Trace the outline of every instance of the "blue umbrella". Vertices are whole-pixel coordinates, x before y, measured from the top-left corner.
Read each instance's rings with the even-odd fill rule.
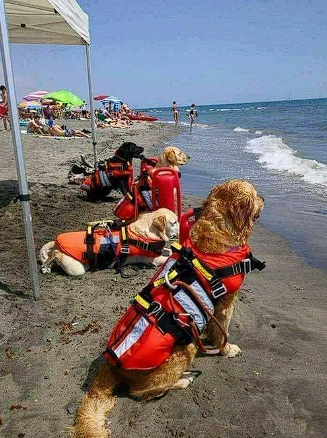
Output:
[[[109,96],[104,99],[100,101],[104,104],[103,105],[110,103],[108,102],[117,103],[122,103],[122,100],[115,96]]]

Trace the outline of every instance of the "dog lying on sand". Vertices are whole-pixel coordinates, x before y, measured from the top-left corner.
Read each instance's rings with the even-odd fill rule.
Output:
[[[176,214],[169,210],[163,208],[150,213],[142,215],[137,221],[125,227],[108,227],[108,222],[90,223],[87,231],[64,233],[57,236],[55,241],[49,242],[41,248],[39,257],[42,265],[41,269],[43,273],[49,273],[53,264],[59,265],[70,276],[81,276],[90,269],[120,268],[127,265],[136,264],[159,266],[165,262],[171,251],[165,247],[166,256],[162,255],[162,251],[169,241],[178,239],[179,227]]]
[[[134,305],[130,307],[112,331],[106,352],[108,363],[102,366],[91,387],[83,399],[77,413],[76,424],[70,432],[72,438],[108,438],[111,432],[105,427],[105,417],[115,404],[114,392],[122,384],[128,387],[130,394],[139,399],[148,400],[161,396],[171,389],[184,389],[194,380],[194,374],[186,371],[193,360],[201,343],[195,332],[188,330],[196,324],[206,326],[207,341],[215,350],[210,352],[232,357],[241,352],[238,346],[227,342],[227,334],[239,288],[244,280],[244,275],[256,267],[263,268],[264,264],[254,259],[247,244],[255,222],[263,209],[264,201],[250,183],[239,180],[232,180],[213,188],[203,205],[202,213],[191,229],[189,237],[176,260],[173,254],[159,272],[135,299]],[[122,340],[120,330],[121,323],[125,324],[127,320],[136,320],[136,324]],[[152,335],[154,342],[148,356],[144,357],[142,345]],[[182,313],[180,304],[184,299],[184,312],[188,305],[193,306],[197,304],[202,311],[195,310],[194,314]],[[209,312],[210,302],[210,295],[214,304],[214,309]],[[218,270],[213,269],[216,259],[220,261]],[[192,299],[188,301],[185,293],[189,290]],[[170,328],[167,322],[175,320],[175,325]],[[205,321],[205,314],[211,315],[209,321]],[[165,302],[160,298],[164,293],[167,297]],[[167,347],[170,337],[174,340]],[[169,313],[169,304],[173,311]],[[220,273],[217,278],[215,271]],[[217,319],[221,326],[217,325]],[[180,342],[175,341],[179,337]]]

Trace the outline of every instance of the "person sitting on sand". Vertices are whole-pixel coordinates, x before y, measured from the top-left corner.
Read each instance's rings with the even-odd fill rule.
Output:
[[[49,134],[53,136],[68,137],[84,137],[89,138],[89,135],[79,130],[76,130],[68,128],[64,125],[61,128],[60,126],[56,124],[52,124],[51,127],[49,124]]]
[[[28,122],[27,127],[27,133],[33,134],[37,134],[44,135],[44,128],[40,120],[40,116],[37,114],[35,114],[32,119]]]

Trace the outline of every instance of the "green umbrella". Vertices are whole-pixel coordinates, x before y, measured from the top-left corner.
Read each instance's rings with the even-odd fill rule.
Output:
[[[80,107],[84,104],[84,101],[81,99],[76,95],[69,91],[63,90],[59,91],[49,93],[42,97],[42,99],[50,99],[61,102],[67,104]]]

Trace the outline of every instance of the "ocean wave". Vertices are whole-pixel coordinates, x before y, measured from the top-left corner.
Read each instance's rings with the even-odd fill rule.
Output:
[[[222,111],[220,112],[229,111],[241,111],[245,109],[243,108],[233,108],[235,109],[227,108],[217,108],[216,111]]]
[[[256,130],[255,133],[257,135],[261,135],[264,133],[262,131],[258,130]]]
[[[248,132],[251,130],[247,129],[241,127],[237,127],[232,130],[235,132]]]
[[[295,150],[283,142],[282,138],[272,135],[271,135],[253,139],[248,141],[245,150],[258,155],[257,161],[266,168],[274,170],[283,171],[299,176],[305,181],[312,184],[316,184],[327,185],[327,165],[314,160],[298,157]]]
[[[212,129],[212,126],[207,124],[200,123],[196,123],[193,125],[193,129]],[[190,123],[188,122],[179,121],[179,123],[178,124],[182,126],[190,126]],[[159,120],[161,124],[162,123],[171,124],[175,124],[175,122],[173,121],[165,121]]]

